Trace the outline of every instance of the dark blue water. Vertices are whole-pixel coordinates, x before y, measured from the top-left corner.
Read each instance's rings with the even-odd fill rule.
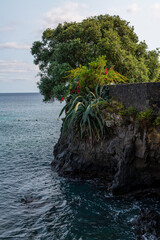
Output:
[[[72,181],[59,177],[56,172],[51,170],[50,164],[53,159],[53,147],[59,138],[61,122],[57,120],[62,104],[56,101],[52,103],[43,104],[41,94],[0,94],[0,239],[55,240],[128,240],[135,239],[134,233],[131,224],[131,220],[138,214],[141,207],[146,207],[159,209],[158,202],[149,200],[139,201],[113,200],[102,194],[93,184],[84,182]]]

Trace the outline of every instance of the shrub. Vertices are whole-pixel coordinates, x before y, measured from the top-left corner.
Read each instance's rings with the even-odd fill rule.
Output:
[[[96,88],[97,85],[103,86],[109,84],[114,84],[125,83],[129,80],[127,78],[118,73],[119,72],[114,71],[113,67],[107,68],[107,62],[105,58],[105,56],[100,56],[102,57],[98,57],[95,61],[89,63],[88,66],[89,67],[83,66],[78,67],[80,68],[72,69],[73,70],[69,71],[69,75],[68,77],[70,81],[70,90],[74,89],[75,81],[79,81],[81,89],[80,90],[81,94],[83,94],[83,96],[86,92],[86,86],[88,87],[90,91],[94,92]]]
[[[119,115],[123,116],[127,116],[128,114],[127,109],[124,108],[119,111]]]
[[[138,111],[133,107],[128,107],[127,110],[129,115],[133,117],[136,117],[138,113]]]
[[[141,111],[137,116],[137,119],[140,121],[146,120],[149,121],[153,120],[154,116],[154,111],[151,109],[146,109],[145,111]]]
[[[156,126],[160,125],[160,115],[158,115],[155,120],[154,119],[153,125],[157,125]]]
[[[86,90],[89,93],[84,96],[78,95],[79,96],[72,95],[72,96],[69,101],[62,110],[60,114],[60,117],[64,111],[65,109],[66,111],[66,116],[64,120],[63,127],[63,132],[67,132],[69,131],[71,127],[73,127],[73,131],[75,135],[79,135],[81,139],[84,139],[89,138],[90,142],[92,143],[96,141],[98,141],[103,138],[104,133],[105,129],[105,122],[103,118],[102,113],[100,110],[100,106],[105,103],[105,100],[101,98],[99,94],[98,93],[98,87],[96,87],[96,93],[91,92],[87,87]],[[100,89],[100,94],[101,92],[101,87]]]

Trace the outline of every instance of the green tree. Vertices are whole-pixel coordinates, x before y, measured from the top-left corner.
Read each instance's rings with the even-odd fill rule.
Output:
[[[134,32],[134,28],[129,25],[129,22],[122,20],[119,16],[99,15],[101,16],[92,17],[84,20],[80,23],[73,22],[69,23],[59,24],[57,28],[53,29],[48,29],[43,32],[42,39],[41,41],[35,41],[31,49],[31,52],[34,57],[34,64],[39,65],[40,73],[40,80],[38,84],[40,91],[44,96],[44,100],[49,100],[55,97],[59,99],[63,96],[67,88],[68,76],[68,71],[81,66],[81,65],[86,66],[100,56],[105,55],[107,62],[107,68],[114,67],[114,70],[125,76],[132,82],[143,82],[156,81],[160,72],[160,67],[158,59],[159,55],[159,50],[147,51],[147,46],[145,42],[139,42],[137,36]]]

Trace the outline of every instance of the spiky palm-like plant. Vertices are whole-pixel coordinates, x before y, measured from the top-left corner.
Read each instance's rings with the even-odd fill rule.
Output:
[[[64,111],[65,109],[66,111],[66,116],[64,120],[63,127],[63,132],[67,131],[72,127],[75,134],[75,135],[80,134],[81,139],[88,138],[92,143],[99,140],[104,137],[105,123],[100,110],[100,104],[107,100],[105,100],[101,97],[100,96],[102,91],[101,87],[99,93],[98,92],[98,85],[96,88],[96,92],[95,94],[87,89],[86,87],[87,94],[84,96],[79,96],[71,98],[69,102],[65,105],[60,114],[60,117]]]

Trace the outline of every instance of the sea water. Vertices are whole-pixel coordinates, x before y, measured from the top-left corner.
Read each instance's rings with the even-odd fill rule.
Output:
[[[61,120],[57,120],[61,109],[64,104],[57,101],[50,103],[43,103],[41,94],[35,93],[28,94],[0,94],[0,239],[45,240],[128,240],[135,239],[134,231],[131,222],[138,215],[141,208],[150,208],[160,210],[159,203],[152,200],[146,200],[140,201],[109,198],[107,194],[102,193],[99,188],[89,182],[77,181],[72,181],[58,176],[55,170],[51,170],[51,163],[53,159],[53,147],[56,143],[60,135]]]

